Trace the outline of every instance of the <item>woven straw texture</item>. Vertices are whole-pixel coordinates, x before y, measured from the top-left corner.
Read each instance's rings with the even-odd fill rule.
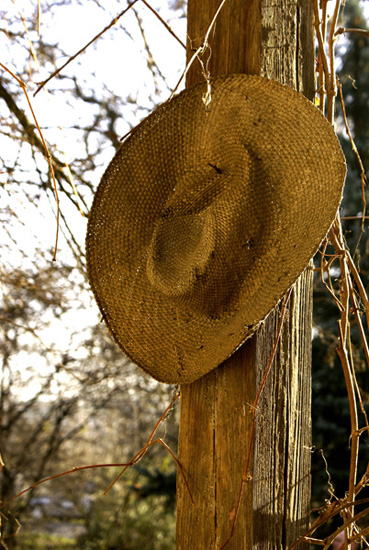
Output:
[[[320,112],[300,94],[274,81],[254,76],[234,75],[213,79],[211,104],[207,110],[201,100],[206,91],[206,83],[187,89],[156,111],[121,146],[106,171],[97,190],[89,219],[86,247],[89,279],[104,320],[117,343],[129,358],[153,377],[167,383],[189,383],[215,368],[238,348],[254,331],[305,268],[326,234],[339,208],[346,171],[345,160],[333,129]]]

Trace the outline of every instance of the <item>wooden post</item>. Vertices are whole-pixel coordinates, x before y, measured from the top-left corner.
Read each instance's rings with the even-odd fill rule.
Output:
[[[310,422],[312,271],[310,266],[296,284],[289,303],[276,358],[258,409],[251,470],[253,479],[245,485],[236,527],[227,550],[284,550],[307,528],[310,493]],[[228,538],[245,464],[251,422],[250,407],[267,364],[275,338],[280,310],[278,306],[254,337],[248,341],[222,365],[196,382],[181,387],[181,410],[179,440],[179,459],[184,469],[194,500],[192,506],[180,475],[177,486],[177,523],[176,538],[177,550],[218,550]],[[212,51],[209,66],[211,75],[238,73],[259,74],[276,79],[302,91],[311,99],[314,91],[313,23],[311,2],[300,2],[296,0],[233,0],[225,3],[209,41]],[[188,35],[193,41],[189,45],[188,58],[192,56],[191,48],[200,46],[220,0],[188,0]],[[188,74],[187,86],[203,79],[199,64],[195,63]]]

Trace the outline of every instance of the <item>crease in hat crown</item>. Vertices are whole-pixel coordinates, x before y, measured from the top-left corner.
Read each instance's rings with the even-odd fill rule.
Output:
[[[201,84],[185,90],[147,119],[121,146],[108,167],[98,187],[90,215],[86,241],[88,274],[94,294],[108,328],[117,343],[131,360],[159,381],[171,383],[185,383],[193,381],[219,365],[245,341],[278,302],[304,269],[316,251],[335,217],[341,198],[346,171],[345,161],[338,141],[331,126],[317,108],[299,93],[274,81],[254,76],[232,75],[212,80],[212,103],[205,109],[202,99],[207,83]]]

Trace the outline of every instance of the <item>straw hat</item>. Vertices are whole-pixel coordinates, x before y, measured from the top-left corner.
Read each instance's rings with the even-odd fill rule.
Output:
[[[339,207],[346,171],[345,160],[333,129],[318,109],[300,94],[276,82],[257,76],[235,75],[213,79],[210,106],[206,108],[203,101],[207,83],[187,89],[156,111],[123,143],[105,172],[96,193],[89,220],[87,238],[87,263],[90,282],[104,319],[116,342],[131,360],[156,379],[168,383],[188,383],[202,376],[217,366],[236,350],[255,330],[305,268],[329,229]]]

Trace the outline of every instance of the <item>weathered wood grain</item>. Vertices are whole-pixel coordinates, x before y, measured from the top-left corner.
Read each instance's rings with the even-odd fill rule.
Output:
[[[307,527],[310,491],[310,435],[312,271],[309,267],[296,284],[289,305],[274,366],[259,405],[253,454],[253,480],[246,485],[235,531],[227,550],[285,550]],[[277,307],[253,338],[248,341],[221,366],[198,381],[181,387],[181,411],[179,441],[179,459],[184,468],[195,503],[191,504],[180,476],[177,485],[177,521],[176,538],[177,550],[217,550],[227,538],[231,527],[231,517],[237,498],[245,463],[251,416],[248,412],[267,364],[275,337],[279,314]],[[209,66],[211,75],[238,73],[261,74],[288,84],[311,97],[314,89],[313,33],[311,3],[285,0],[233,0],[226,2],[209,41],[212,51]],[[192,49],[199,47],[220,0],[188,0],[188,60],[192,55]],[[187,75],[187,86],[203,80],[200,65],[196,62]]]

